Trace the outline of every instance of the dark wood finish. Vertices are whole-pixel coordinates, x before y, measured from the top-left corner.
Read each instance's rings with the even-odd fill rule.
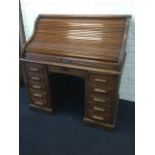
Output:
[[[110,128],[114,127],[117,113],[119,83],[123,64],[125,57],[125,48],[127,36],[129,19],[131,17],[126,15],[111,16],[113,15],[105,16],[82,16],[40,15],[36,21],[34,32],[32,36],[25,46],[23,55],[21,60],[24,64],[25,75],[30,99],[30,107],[43,110],[44,111],[52,112],[55,106],[52,95],[53,96],[52,81],[49,81],[49,73],[61,73],[81,77],[85,82],[85,108],[84,121],[92,124]]]

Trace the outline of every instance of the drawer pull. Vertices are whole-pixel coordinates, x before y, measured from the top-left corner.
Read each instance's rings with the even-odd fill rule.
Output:
[[[108,91],[104,90],[106,89],[94,88],[94,91],[97,92],[106,93]]]
[[[38,97],[40,97],[41,99],[42,95],[43,94],[37,93],[33,93],[33,96]]]
[[[94,105],[93,109],[99,111],[104,112],[106,110],[95,106]]]
[[[96,119],[104,121],[104,118],[99,116],[93,115],[93,119]]]
[[[39,77],[32,76],[31,79],[33,80],[40,81],[42,79]]]
[[[106,83],[108,81],[104,79],[95,78],[94,81],[99,82]]]
[[[39,101],[34,101],[35,104],[39,105],[43,105],[43,102]]]
[[[38,72],[40,70],[38,68],[34,68],[32,67],[28,69],[31,71]]]
[[[37,85],[32,85],[32,88],[39,89],[41,89],[41,86]]]
[[[96,98],[95,96],[94,101],[105,103],[106,101],[106,100],[98,98]]]

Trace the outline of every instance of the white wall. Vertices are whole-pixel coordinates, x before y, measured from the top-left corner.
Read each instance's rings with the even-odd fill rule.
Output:
[[[34,23],[35,20],[39,13],[40,14],[131,14],[133,17],[131,20],[130,25],[128,38],[126,51],[127,53],[124,69],[121,82],[120,91],[120,98],[132,101],[136,100],[135,99],[135,91],[134,86],[135,82],[134,75],[134,68],[135,64],[134,63],[135,59],[134,36],[135,32],[134,29],[134,4],[133,0],[80,0],[76,1],[70,0],[21,0],[21,4],[24,23],[24,26],[26,35],[26,39],[28,39],[32,34]]]

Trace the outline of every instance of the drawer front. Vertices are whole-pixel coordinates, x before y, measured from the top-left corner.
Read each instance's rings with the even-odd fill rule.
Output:
[[[106,123],[112,123],[112,116],[110,115],[97,112],[90,110],[88,110],[87,115],[88,118],[93,120],[96,121]]]
[[[41,90],[45,90],[45,88],[46,88],[44,83],[39,81],[30,80],[28,81],[29,85],[29,89],[30,88]]]
[[[32,104],[34,104],[40,106],[47,106],[47,100],[45,98],[43,99],[38,98],[30,96],[31,98]]]
[[[109,107],[112,106],[112,101],[110,97],[99,95],[89,94],[88,102],[97,104],[106,105],[108,106],[109,104]]]
[[[106,88],[110,88],[114,87],[115,82],[115,78],[112,76],[104,75],[92,74],[90,77],[89,85],[96,88],[104,88],[102,87]]]
[[[84,71],[76,69],[74,69],[66,67],[62,67],[52,66],[48,66],[48,70],[49,72],[62,73],[72,75],[73,75],[77,76],[75,75],[83,77],[87,75],[88,74]]]
[[[94,94],[96,96],[105,96],[110,97],[113,93],[114,95],[115,89],[116,88],[107,88],[101,87],[103,88],[93,87],[89,87],[89,92],[90,94]]]
[[[107,104],[103,105],[105,104],[92,103],[89,103],[89,109],[95,111],[105,113],[111,113],[112,111],[112,107],[110,106],[105,105]]]
[[[31,89],[30,87],[29,91],[31,96],[34,97],[42,99],[42,98],[46,98],[47,94],[45,91],[43,91],[36,89]]]
[[[31,63],[27,62],[26,64],[26,68],[27,72],[34,72],[39,73],[37,72],[42,72],[44,67],[43,66],[43,65],[35,63]]]
[[[27,72],[28,80],[36,81],[40,82],[44,82],[45,79],[44,74],[37,73]]]

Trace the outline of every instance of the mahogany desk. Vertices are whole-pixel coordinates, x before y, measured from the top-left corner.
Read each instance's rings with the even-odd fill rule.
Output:
[[[29,106],[41,110],[51,112],[54,110],[55,104],[53,100],[52,93],[53,89],[49,84],[49,73],[60,73],[79,77],[83,79],[85,83],[85,105],[84,121],[91,124],[112,128],[115,126],[118,102],[118,94],[120,78],[125,55],[125,49],[127,37],[129,20],[130,16],[125,15],[92,16],[72,16],[50,15],[39,15],[36,21],[33,35],[24,47],[24,51],[21,60],[23,63],[25,77],[30,99],[30,103]]]

